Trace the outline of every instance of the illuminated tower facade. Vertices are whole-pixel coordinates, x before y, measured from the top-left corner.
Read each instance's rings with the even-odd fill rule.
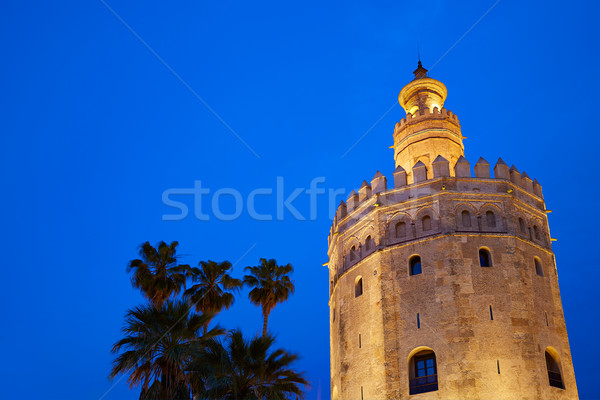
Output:
[[[399,101],[407,116],[396,124],[394,132],[394,155],[396,168],[391,186],[379,171],[339,206],[329,236],[331,382],[332,400],[380,399],[578,399],[577,389],[570,351],[541,185],[499,158],[491,173],[489,163],[481,157],[472,168],[464,155],[463,137],[457,116],[443,107],[448,92],[444,84],[429,77],[419,61],[414,80],[401,89]]]

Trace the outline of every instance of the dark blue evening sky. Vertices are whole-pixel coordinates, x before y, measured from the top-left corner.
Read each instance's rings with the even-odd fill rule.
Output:
[[[210,214],[212,193],[223,188],[236,189],[245,202],[252,189],[275,188],[278,176],[283,177],[285,197],[320,176],[326,179],[319,187],[345,189],[336,204],[365,179],[370,180],[378,169],[390,178],[394,167],[391,145],[394,124],[405,115],[397,104],[343,159],[342,155],[391,107],[416,66],[418,41],[424,66],[431,68],[496,1],[471,2],[417,1],[350,2],[106,1],[109,6],[183,79],[183,84],[100,0],[53,2],[4,2],[0,16],[0,130],[3,144],[0,148],[3,272],[0,386],[3,399],[99,399],[109,390],[110,346],[119,339],[125,311],[143,300],[130,285],[126,265],[143,241],[178,240],[184,261],[194,264],[206,259],[236,261],[249,252],[233,269],[236,276],[263,256],[294,265],[297,292],[289,302],[274,308],[269,326],[278,335],[278,345],[302,354],[298,365],[313,383],[308,399],[329,399],[329,344],[327,263],[328,196],[318,197],[316,220],[299,221],[286,210],[282,221],[256,221],[245,212],[233,221],[220,221]],[[597,1],[502,1],[437,64],[429,75],[446,83],[449,93],[446,106],[460,117],[467,154],[472,166],[481,155],[493,165],[499,156],[543,184],[558,265],[560,287],[581,399],[600,398],[596,388],[600,369],[594,350],[600,326],[595,298],[600,280],[600,258],[591,251],[597,246],[598,154],[599,33]],[[162,215],[177,213],[161,201],[162,192],[171,188],[191,188],[197,180],[212,191],[201,204],[210,221],[194,219],[191,196],[173,196],[190,207],[190,215],[182,221],[162,221]],[[233,308],[217,319],[227,328],[242,327],[249,335],[261,329],[261,312],[247,301],[245,291]],[[114,386],[104,399],[137,399],[140,391],[128,389],[125,379]],[[256,210],[263,214],[276,214],[276,195],[256,197]],[[257,158],[188,88],[192,88],[261,158]],[[309,219],[308,195],[300,195],[293,205]],[[230,195],[221,201],[222,212],[233,213],[235,203]]]

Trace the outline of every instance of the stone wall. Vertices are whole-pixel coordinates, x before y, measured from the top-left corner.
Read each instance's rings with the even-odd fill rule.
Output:
[[[577,391],[561,302],[544,201],[540,184],[499,160],[491,179],[488,163],[482,159],[477,162],[473,177],[468,161],[462,157],[452,164],[438,156],[421,179],[407,186],[406,170],[397,169],[394,174],[394,188],[387,190],[387,179],[379,173],[339,206],[329,237],[330,303],[332,396],[339,399],[396,399],[409,397],[409,358],[416,349],[427,348],[435,351],[440,390],[414,396],[427,399],[577,399]],[[544,352],[549,347],[559,355],[565,390],[549,386]],[[421,256],[422,274],[409,275],[409,258],[414,255]],[[492,267],[480,267],[479,252],[484,247],[491,255]],[[362,282],[362,295],[356,296],[356,286],[359,278]],[[535,256],[541,265],[543,277],[536,272]],[[417,176],[421,165],[407,172]]]

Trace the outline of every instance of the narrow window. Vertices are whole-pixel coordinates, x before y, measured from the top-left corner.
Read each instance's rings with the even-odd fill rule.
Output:
[[[356,247],[354,246],[352,246],[350,250],[350,261],[352,261],[356,259]]]
[[[492,320],[494,319],[493,316],[493,312],[492,305],[489,306],[490,319]]]
[[[432,229],[431,222],[431,217],[429,216],[424,216],[422,219],[422,227],[423,231],[428,231]]]
[[[358,297],[362,295],[363,293],[363,284],[362,277],[358,277],[355,282],[355,297]]]
[[[530,240],[533,240],[532,232],[530,227],[528,227],[528,231]]]
[[[398,222],[395,226],[395,236],[399,238],[405,237],[406,235],[406,226],[405,222]]]
[[[534,227],[534,231],[535,239],[540,240],[540,234],[539,229],[535,224]]]
[[[565,389],[562,379],[560,368],[559,364],[555,358],[546,349],[545,355],[548,374],[549,381],[549,385],[555,387],[562,389]]]
[[[367,236],[365,244],[366,251],[368,252],[372,249],[371,242],[372,241],[371,236]]]
[[[536,272],[537,275],[542,277],[544,276],[541,262],[539,258],[535,257],[534,259],[534,263]]]
[[[361,400],[364,400],[364,395],[363,386],[361,386]]]
[[[362,348],[361,334],[359,334],[358,340],[359,348]]]
[[[332,318],[333,322],[335,322],[336,316],[336,312],[335,305],[332,311]]]
[[[410,258],[409,263],[409,267],[410,275],[414,275],[421,274],[422,271],[421,260],[420,256],[414,256]]]
[[[499,360],[497,360],[497,371],[499,375],[500,373],[500,371]]]
[[[545,318],[546,326],[550,326],[549,325],[548,315],[546,311],[545,314]]]
[[[487,249],[481,248],[479,251],[479,256],[480,266],[483,267],[490,267],[492,266],[491,255],[489,251]]]
[[[421,314],[417,313],[417,328],[420,329],[420,315]]]
[[[494,214],[492,211],[488,211],[487,210],[486,215],[487,226],[491,228],[495,228],[496,226],[496,219]]]
[[[430,350],[424,350],[414,355],[409,362],[410,369],[409,372],[409,379],[410,395],[434,391],[438,390],[438,384],[437,369],[435,353]]]
[[[471,216],[469,212],[470,211],[465,210],[461,212],[462,224],[465,227],[471,227]]]
[[[526,231],[525,223],[523,219],[521,218],[518,219],[519,223],[520,231],[523,233],[527,232]]]

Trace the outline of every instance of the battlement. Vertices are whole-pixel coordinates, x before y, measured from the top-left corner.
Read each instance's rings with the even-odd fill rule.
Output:
[[[393,174],[393,187],[388,189],[387,178],[378,170],[370,183],[364,180],[357,194],[353,189],[346,202],[342,201],[337,210],[332,230],[337,223],[360,208],[372,199],[377,198],[372,205],[379,206],[380,201],[386,198],[400,197],[394,195],[400,191],[420,188],[430,182],[436,181],[442,178],[446,181],[453,182],[471,183],[475,184],[484,180],[490,183],[510,183],[495,190],[502,190],[506,193],[511,194],[517,189],[536,203],[543,204],[542,186],[536,179],[532,180],[525,172],[520,173],[514,165],[510,168],[500,157],[493,168],[494,174],[492,178],[490,171],[490,164],[481,156],[474,166],[472,173],[469,161],[462,155],[453,166],[440,155],[432,163],[432,172],[433,178],[428,179],[427,168],[421,161],[417,162],[410,171],[406,171],[401,167],[397,167]],[[480,189],[471,188],[466,186],[443,184],[436,190],[443,191],[466,192]],[[407,174],[413,174],[413,184],[407,184]],[[453,168],[454,176],[451,176],[450,168]],[[427,193],[433,193],[429,189]]]
[[[446,109],[447,108],[442,108],[441,111],[435,106],[431,112],[429,108],[414,112],[414,114],[408,113],[406,117],[397,122],[395,126],[395,133],[403,129],[408,126],[427,120],[431,121],[434,120],[445,120],[450,122],[460,127],[460,124],[458,118],[453,112]]]

